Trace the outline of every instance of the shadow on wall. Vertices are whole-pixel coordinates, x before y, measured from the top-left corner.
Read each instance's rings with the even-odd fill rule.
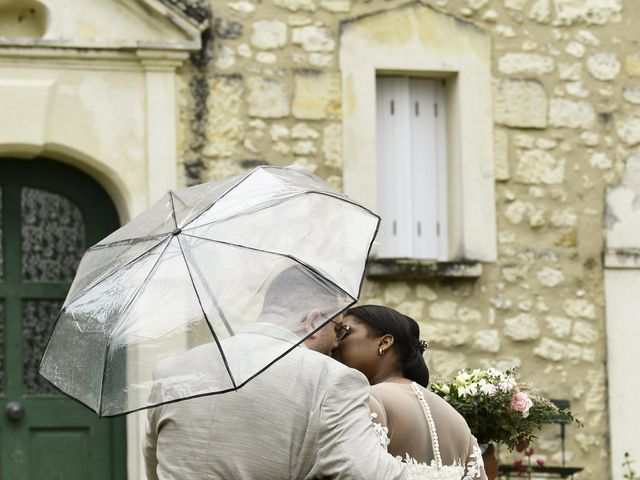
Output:
[[[47,7],[40,3],[34,0],[0,0],[0,37],[37,38],[43,38],[47,30],[49,14]]]

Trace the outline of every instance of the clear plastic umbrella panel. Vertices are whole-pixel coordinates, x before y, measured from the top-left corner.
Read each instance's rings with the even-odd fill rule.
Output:
[[[366,260],[378,227],[379,217],[334,190],[315,176],[290,168],[260,167],[245,175],[167,193],[155,205],[86,252],[50,337],[40,367],[40,373],[62,391],[102,416],[112,416],[186,398],[237,390],[292,349],[295,344],[263,341],[269,337],[246,335],[262,325],[275,325],[294,333],[297,344],[358,300]]]

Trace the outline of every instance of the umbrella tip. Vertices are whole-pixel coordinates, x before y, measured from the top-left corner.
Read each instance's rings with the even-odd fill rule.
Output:
[[[181,228],[177,228],[175,229],[170,233],[174,236],[175,236],[181,233],[182,229]]]

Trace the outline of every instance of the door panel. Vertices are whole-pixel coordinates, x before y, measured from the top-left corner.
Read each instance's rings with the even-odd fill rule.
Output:
[[[60,393],[36,372],[51,328],[62,305],[84,250],[118,228],[118,219],[113,204],[102,188],[88,176],[70,167],[45,160],[19,161],[0,159],[0,435],[0,479],[23,480],[118,480],[126,478],[126,444],[124,419],[99,419],[92,412]]]

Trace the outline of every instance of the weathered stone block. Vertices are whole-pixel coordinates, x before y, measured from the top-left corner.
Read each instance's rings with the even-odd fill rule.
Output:
[[[429,311],[430,317],[435,320],[453,320],[455,317],[457,309],[457,304],[452,301],[444,301],[442,302],[435,303],[430,306]]]
[[[620,71],[621,65],[616,55],[610,52],[602,52],[600,53],[595,53],[588,56],[587,63],[587,69],[593,77],[599,80],[606,81],[615,79]]]
[[[423,334],[425,338],[436,347],[442,347],[446,348],[459,347],[468,343],[470,337],[470,333],[466,327],[460,324],[452,323],[429,322],[423,327],[424,332]]]
[[[572,335],[572,340],[577,343],[582,344],[592,344],[598,340],[599,336],[597,329],[591,324],[587,322],[583,321],[576,321],[573,326]]]
[[[247,97],[249,115],[253,117],[270,118],[282,118],[288,116],[290,111],[288,90],[286,84],[278,79],[270,77],[251,77],[247,82],[249,93]]]
[[[430,288],[426,285],[422,284],[416,285],[416,296],[421,299],[429,301],[435,301],[437,298],[437,294]]]
[[[533,128],[547,128],[547,108],[548,104],[547,95],[541,83],[534,80],[501,79],[494,84],[494,118],[497,123],[512,127]]]
[[[572,320],[563,317],[553,316],[548,316],[545,320],[548,330],[554,333],[556,337],[560,338],[564,338],[568,336],[571,332]]]
[[[320,4],[321,8],[330,12],[337,13],[348,13],[351,9],[351,0],[323,0]]]
[[[340,123],[333,123],[326,126],[323,131],[322,151],[325,165],[332,168],[342,168],[342,129]]]
[[[281,48],[286,44],[287,36],[287,26],[284,22],[267,20],[262,20],[253,23],[252,28],[251,44],[257,48],[265,50]]]
[[[613,19],[622,11],[621,0],[555,0],[556,20],[557,24],[569,25],[580,22],[591,24],[602,25]]]
[[[596,315],[595,305],[587,300],[585,299],[567,299],[564,303],[564,309],[566,314],[572,318],[576,318],[595,319]]]
[[[582,71],[582,63],[559,63],[558,67],[558,71],[560,79],[563,80],[579,81],[581,79]]]
[[[623,88],[623,98],[627,101],[633,104],[640,104],[640,85],[628,85]]]
[[[495,353],[500,351],[501,346],[500,342],[500,338],[498,330],[491,329],[489,330],[480,330],[475,333],[474,347],[481,351]]]
[[[273,0],[274,4],[282,8],[285,8],[291,11],[295,12],[299,10],[314,12],[316,9],[315,1],[311,0]]]
[[[213,29],[216,37],[226,39],[233,39],[241,37],[244,31],[244,27],[242,23],[231,21],[225,18],[217,17],[214,22]]]
[[[298,123],[292,128],[291,133],[291,137],[297,139],[312,139],[319,138],[319,134],[317,130],[308,126],[306,123]]]
[[[547,287],[552,288],[558,285],[564,281],[564,275],[560,270],[549,267],[544,267],[537,272],[537,276],[538,280],[543,286]]]
[[[568,44],[565,50],[567,53],[573,56],[578,58],[582,58],[584,55],[586,50],[584,46],[580,43],[573,41]]]
[[[640,77],[640,53],[633,53],[635,54],[630,54],[625,57],[624,65],[626,73],[630,76],[635,77]]]
[[[384,294],[384,299],[387,304],[397,305],[404,301],[411,292],[411,288],[407,283],[403,282],[393,282],[386,287]]]
[[[339,118],[341,108],[340,87],[340,78],[338,72],[321,72],[313,70],[301,70],[294,73],[294,95],[292,107],[292,112],[295,117],[301,119],[335,119]]]
[[[550,0],[537,0],[532,6],[529,12],[529,18],[541,24],[545,24],[549,23],[551,19],[551,15]]]
[[[565,85],[565,91],[569,94],[581,98],[585,98],[589,96],[589,90],[583,82],[570,82]]]
[[[498,69],[501,73],[509,75],[514,74],[521,74],[525,73],[537,75],[542,75],[553,71],[555,67],[553,58],[543,55],[527,53],[507,53],[500,58],[498,62]]]
[[[516,262],[512,263],[507,263],[501,267],[501,272],[502,276],[506,281],[510,283],[514,283],[520,280],[527,278],[528,269],[528,265],[525,263],[519,263]]]
[[[523,313],[515,317],[505,320],[504,334],[515,341],[531,341],[540,338],[540,330],[536,318],[527,313]]]
[[[417,301],[404,301],[398,306],[398,310],[404,314],[412,318],[417,321],[419,321],[423,318],[425,305],[424,301],[419,300]]]
[[[582,101],[573,101],[555,98],[550,101],[549,114],[549,122],[552,127],[583,128],[589,128],[594,124],[596,116],[595,109],[590,103]]]
[[[292,34],[292,40],[295,45],[300,45],[305,51],[312,52],[333,52],[335,46],[335,42],[331,30],[325,27],[321,27],[312,25],[298,28],[294,28]]]
[[[621,140],[630,146],[637,145],[640,141],[640,116],[638,114],[623,118],[616,122],[616,131]]]
[[[261,63],[270,65],[276,63],[277,59],[277,57],[275,53],[269,52],[258,52],[256,55],[256,61],[260,62]]]
[[[536,149],[525,151],[518,159],[515,175],[516,181],[526,184],[545,184],[550,185],[563,183],[565,175],[565,163],[564,159],[557,159],[545,151]]]
[[[295,143],[292,150],[295,155],[299,155],[303,156],[315,154],[317,151],[313,141],[306,140],[302,140]]]
[[[504,212],[505,217],[511,224],[516,225],[520,224],[526,216],[527,213],[530,207],[530,203],[517,200],[508,205]]]
[[[333,54],[317,53],[309,53],[308,60],[311,65],[318,67],[325,67],[325,68],[333,66]]]
[[[229,157],[236,153],[244,137],[244,129],[241,114],[244,94],[243,79],[239,76],[232,75],[230,76],[216,76],[208,80],[209,88],[209,94],[207,98],[207,106],[208,112],[205,136],[207,143],[203,150],[205,156],[214,158]]]
[[[554,211],[551,216],[551,224],[555,227],[573,227],[577,225],[578,217],[577,213],[572,208],[568,208],[563,210]]]
[[[505,181],[510,179],[508,152],[508,137],[505,131],[496,129],[494,131],[494,167],[495,179],[499,181]]]
[[[467,365],[467,360],[464,354],[460,353],[455,353],[447,351],[428,349],[426,353],[427,360],[430,370],[437,372],[444,377],[449,377],[456,373],[465,365]]]
[[[534,349],[534,354],[542,358],[549,360],[558,361],[562,360],[565,354],[566,348],[564,344],[551,339],[545,337],[541,341],[539,345]]]
[[[482,317],[481,313],[477,310],[466,307],[462,307],[457,310],[456,315],[456,319],[466,323],[469,322],[476,322],[480,321]]]

